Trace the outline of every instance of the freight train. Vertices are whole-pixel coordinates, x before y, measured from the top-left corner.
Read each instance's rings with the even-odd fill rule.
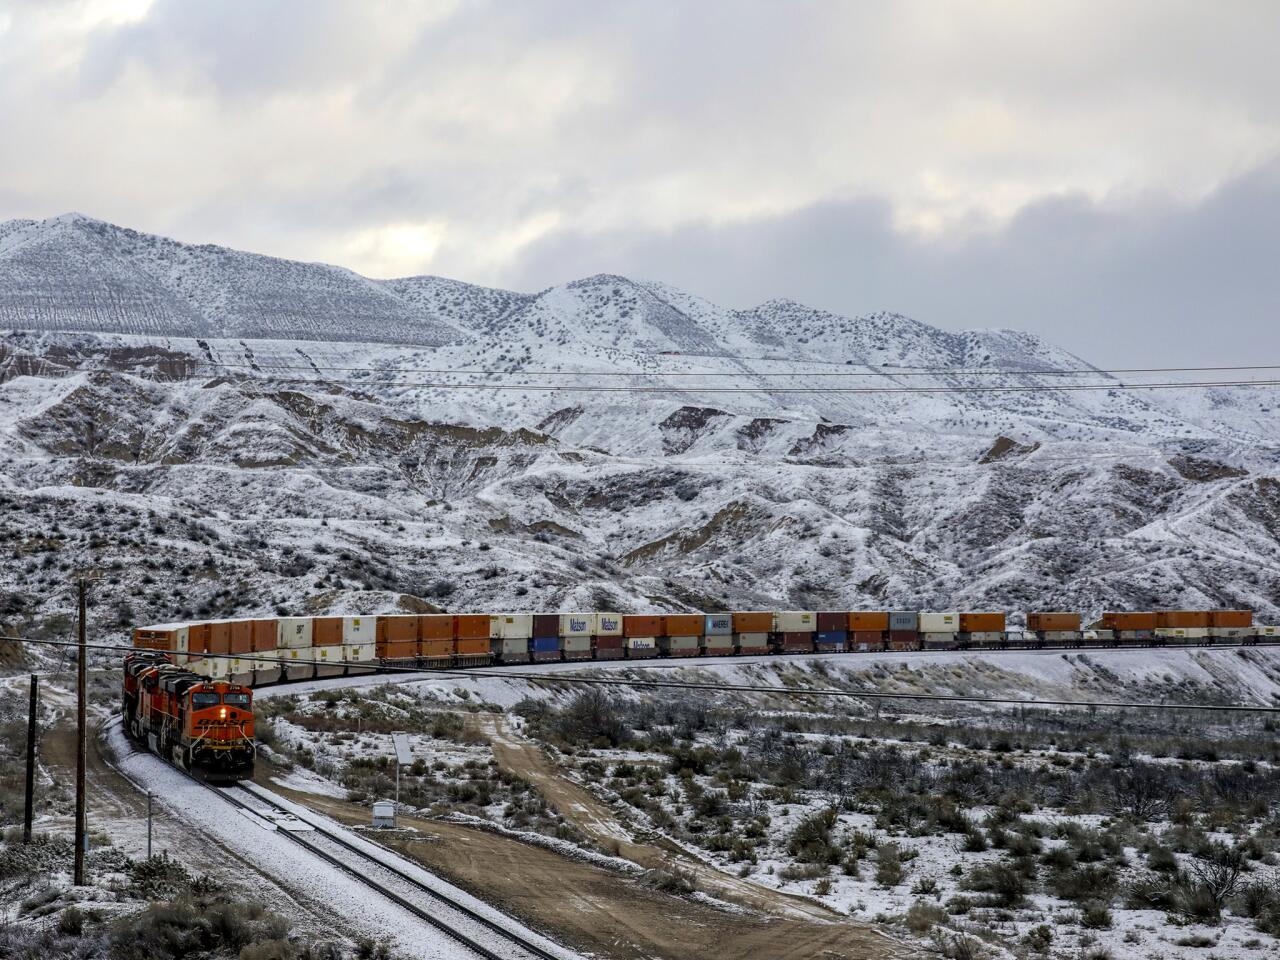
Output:
[[[538,662],[812,653],[848,653],[886,651],[1243,644],[1280,641],[1280,627],[1256,625],[1251,610],[1176,611],[1108,612],[1090,624],[1076,612],[1033,611],[1026,614],[1024,629],[1011,629],[1003,612],[835,611],[772,611],[627,615],[608,612],[287,617],[162,624],[134,629],[133,646],[160,652],[193,676],[245,686],[372,672],[385,667],[448,668]]]
[[[252,778],[256,753],[252,692],[247,684],[212,678],[172,662],[173,654],[143,649],[125,655],[121,707],[125,730],[130,738],[183,769],[208,781],[231,781]]]

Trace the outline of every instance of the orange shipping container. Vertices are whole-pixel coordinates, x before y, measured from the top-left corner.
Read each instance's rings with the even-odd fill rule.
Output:
[[[669,615],[664,618],[665,622],[664,636],[702,636],[705,628],[705,617],[700,614],[687,615]]]
[[[457,641],[457,656],[485,656],[491,654],[491,649],[488,634],[488,624],[487,617],[485,617],[485,637],[460,637]]]
[[[1155,612],[1104,612],[1102,619],[1102,628],[1118,631],[1155,630],[1157,623],[1157,616]]]
[[[1027,617],[1027,629],[1034,631],[1078,631],[1081,627],[1081,614],[1073,612],[1028,612]]]
[[[450,637],[446,639],[436,638],[423,638],[419,644],[419,655],[425,658],[436,659],[453,658],[457,642]]]
[[[470,614],[454,616],[455,635],[459,640],[468,639],[483,639],[487,642],[490,636],[490,617],[485,614]]]
[[[190,624],[188,636],[188,652],[190,656],[196,657],[210,651],[211,624],[206,623]]]
[[[314,646],[328,646],[341,645],[343,634],[343,617],[315,617],[312,623],[312,641]]]
[[[423,640],[452,640],[454,636],[454,617],[450,615],[425,615],[421,617],[419,623],[420,635]]]
[[[236,654],[253,652],[252,629],[252,622],[247,620],[239,620],[230,622],[230,652]]]
[[[733,629],[735,633],[767,633],[773,630],[773,612],[739,612],[733,614]]]
[[[413,659],[417,657],[418,644],[416,640],[394,640],[378,642],[376,646],[377,657],[385,659]]]
[[[376,638],[379,643],[400,642],[412,642],[416,644],[418,637],[418,625],[419,617],[415,615],[378,616]]]
[[[627,637],[654,637],[663,635],[663,617],[644,615],[639,616],[629,615],[623,617],[623,635]]]
[[[888,612],[853,611],[848,614],[848,631],[883,631],[889,629],[889,617]]]
[[[1003,612],[962,613],[958,616],[960,620],[959,628],[960,632],[970,633],[985,632],[1001,632],[1005,630],[1006,616]]]
[[[1253,626],[1253,612],[1248,610],[1217,610],[1210,613],[1211,626],[1215,628],[1246,628]]]
[[[251,622],[252,650],[256,652],[276,650],[278,645],[278,625],[275,619],[256,619]]]
[[[154,629],[140,628],[133,631],[133,644],[134,648],[151,649],[165,651],[172,651],[176,649],[176,629]]]
[[[230,653],[230,640],[231,630],[229,622],[212,622],[208,624],[207,645],[205,652],[217,654],[223,654]]]
[[[1210,614],[1206,611],[1157,611],[1156,616],[1156,628],[1171,629],[1183,629],[1208,628],[1210,624]]]

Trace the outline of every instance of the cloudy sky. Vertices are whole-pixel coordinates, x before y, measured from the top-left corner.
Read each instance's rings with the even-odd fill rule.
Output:
[[[943,327],[1010,326],[1036,331],[1099,362],[1280,360],[1280,2],[1122,2],[803,2],[615,0],[379,3],[0,0],[0,217],[46,217],[71,210],[187,240],[345,265],[375,277],[430,273],[529,291],[600,271],[663,280],[734,307],[783,296],[852,314],[889,308]]]

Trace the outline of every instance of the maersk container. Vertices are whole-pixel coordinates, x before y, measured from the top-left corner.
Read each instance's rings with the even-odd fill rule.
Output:
[[[562,636],[563,655],[565,660],[589,660],[592,656],[592,640],[590,635]]]
[[[596,622],[596,615],[588,613],[574,613],[570,614],[562,614],[558,616],[557,632],[562,637],[589,637],[595,632]]]
[[[491,616],[491,638],[506,640],[530,640],[533,636],[533,617],[529,614],[498,614]]]
[[[735,645],[740,655],[750,655],[765,654],[769,652],[769,632],[741,632],[735,634]]]
[[[733,632],[733,614],[714,614],[705,616],[704,633],[708,638],[715,636],[731,636]]]
[[[340,676],[344,673],[345,667],[342,655],[342,644],[332,645],[317,646],[313,648],[316,662],[316,674],[317,678]]]
[[[959,613],[955,612],[934,613],[930,612],[920,612],[919,617],[919,633],[924,634],[953,634],[959,631]]]
[[[734,651],[734,639],[732,633],[727,634],[709,634],[705,637],[704,648],[707,655],[715,656],[732,655]]]
[[[816,624],[817,632],[847,632],[849,617],[848,612],[818,612],[816,616]]]
[[[376,643],[376,618],[371,616],[343,617],[342,640],[343,644],[359,646]]]
[[[558,636],[533,637],[531,647],[533,660],[537,662],[557,661],[561,660],[560,645],[562,639]]]
[[[278,645],[280,649],[297,648],[309,648],[313,646],[312,639],[312,619],[308,617],[301,618],[281,618],[277,621],[278,627]]]
[[[815,643],[818,650],[824,652],[842,652],[846,649],[847,639],[847,631],[821,631],[815,634]]]
[[[695,635],[687,636],[667,636],[658,638],[659,649],[671,657],[694,657],[700,654],[700,637]]]
[[[594,615],[595,623],[593,631],[594,636],[601,637],[621,637],[623,633],[623,614],[608,612],[599,612]]]
[[[774,614],[773,632],[780,633],[813,633],[817,627],[817,614],[812,611],[780,611]]]
[[[658,650],[655,636],[642,637],[629,635],[626,639],[626,656],[630,659],[646,659],[656,657]]]
[[[600,660],[622,659],[624,655],[624,638],[619,634],[608,635],[598,634],[592,640],[595,659]],[[618,620],[620,630],[620,616]]]
[[[285,679],[292,681],[311,679],[315,674],[315,648],[291,646],[280,650],[281,666]]]
[[[560,636],[560,614],[534,614],[533,619],[533,637]]]
[[[888,630],[896,632],[902,632],[906,631],[919,632],[919,614],[914,611],[890,611],[888,617]]]

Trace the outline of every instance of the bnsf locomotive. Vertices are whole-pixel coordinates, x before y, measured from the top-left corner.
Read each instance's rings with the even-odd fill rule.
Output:
[[[126,656],[124,663],[122,709],[126,732],[157,755],[208,781],[251,779],[254,770],[255,746],[251,688],[240,684],[204,677],[174,664],[165,653],[141,649]]]

